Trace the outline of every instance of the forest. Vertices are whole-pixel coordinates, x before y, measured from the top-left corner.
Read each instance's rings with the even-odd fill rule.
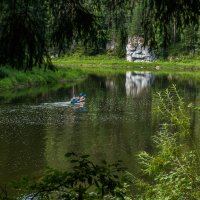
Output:
[[[120,57],[125,57],[125,48],[128,36],[141,36],[155,51],[158,57],[166,58],[170,55],[185,54],[199,54],[200,31],[198,26],[199,20],[200,5],[198,0],[194,0],[190,2],[183,0],[169,1],[149,0],[107,0],[94,1],[86,0],[61,0],[57,1],[45,0],[40,1],[16,0],[12,0],[6,1],[2,0],[0,3],[0,65],[8,65],[14,68],[26,70],[30,70],[35,66],[53,69],[51,58],[51,54],[56,54],[60,55],[71,51],[73,52],[77,50],[77,46],[85,49],[88,54],[97,54],[102,52],[106,52],[106,45],[110,42],[117,43],[114,54]]]

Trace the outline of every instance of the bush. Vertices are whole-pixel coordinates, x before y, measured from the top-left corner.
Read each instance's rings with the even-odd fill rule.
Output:
[[[92,200],[105,198],[110,199],[114,198],[117,199],[123,199],[128,193],[127,183],[125,184],[126,179],[123,175],[125,170],[121,165],[121,160],[113,164],[109,164],[105,161],[102,161],[102,165],[97,165],[90,161],[88,155],[84,155],[80,156],[74,153],[67,153],[66,156],[70,158],[70,162],[72,163],[72,167],[71,171],[66,171],[62,172],[55,170],[49,169],[44,177],[43,177],[38,181],[34,182],[33,180],[29,181],[25,179],[20,183],[16,183],[16,189],[22,190],[21,189],[25,190],[21,198],[24,199],[50,199],[75,200],[92,199]]]
[[[176,91],[175,85],[170,90],[166,90],[163,94],[157,94],[160,100],[160,104],[157,108],[162,118],[166,120],[162,125],[161,129],[157,135],[152,138],[155,145],[155,154],[150,154],[146,152],[142,152],[138,155],[142,170],[143,178],[136,180],[136,185],[138,188],[140,193],[135,199],[142,199],[149,200],[147,199],[161,200],[166,199],[170,200],[199,199],[200,195],[199,186],[200,188],[200,181],[199,164],[200,162],[197,150],[190,151],[186,151],[183,144],[179,140],[189,137],[190,131],[190,120],[186,112],[187,107]]]
[[[4,78],[8,77],[8,75],[3,68],[0,68],[0,79],[4,79]]]

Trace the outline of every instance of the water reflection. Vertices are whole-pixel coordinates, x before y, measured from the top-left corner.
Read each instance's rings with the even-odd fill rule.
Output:
[[[77,112],[84,112],[88,111],[88,107],[87,109],[85,102],[84,104],[80,104],[75,107],[75,108]]]
[[[43,127],[37,125],[33,125],[25,126],[22,124],[0,124],[0,179],[0,183],[7,181],[10,181],[18,177],[19,178],[21,174],[32,175],[36,172],[38,173],[41,169],[46,166],[46,162],[44,157],[45,145],[45,136]]]
[[[64,156],[66,152],[71,151],[79,152],[91,155],[94,160],[98,162],[102,159],[110,161],[114,161],[118,159],[123,159],[130,171],[134,171],[137,167],[135,156],[138,151],[151,149],[151,137],[154,132],[154,127],[157,123],[154,119],[152,108],[156,102],[153,96],[155,92],[161,91],[171,84],[167,75],[157,76],[149,72],[128,72],[112,76],[104,76],[90,75],[84,82],[78,83],[72,87],[64,87],[54,91],[45,92],[39,95],[23,98],[17,98],[15,102],[13,97],[12,103],[6,104],[0,104],[0,183],[8,181],[17,176],[34,174],[48,166],[61,169],[66,167],[65,157]],[[190,100],[198,99],[198,85],[194,84],[191,88],[188,81],[172,80],[178,84],[179,91],[181,91],[181,96],[186,97]],[[70,106],[65,104],[74,94],[78,94],[81,91],[87,92],[88,97],[85,105]],[[196,125],[194,131],[198,132],[198,119],[193,120]],[[137,98],[128,98],[133,96]]]
[[[126,89],[126,94],[127,96],[131,96],[136,97],[140,95],[144,92],[145,93],[155,80],[155,76],[150,72],[126,72],[126,81],[125,85]]]
[[[115,91],[117,89],[117,85],[115,81],[113,80],[106,80],[105,82],[106,88],[107,88],[111,91]]]

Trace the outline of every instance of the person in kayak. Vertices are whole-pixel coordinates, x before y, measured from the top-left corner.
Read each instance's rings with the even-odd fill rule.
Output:
[[[79,96],[79,100],[81,101],[85,101],[87,96],[86,94],[81,94],[83,95]]]
[[[85,98],[88,96],[86,94],[80,93],[78,97],[75,97],[71,99],[71,103],[78,103],[85,102]]]

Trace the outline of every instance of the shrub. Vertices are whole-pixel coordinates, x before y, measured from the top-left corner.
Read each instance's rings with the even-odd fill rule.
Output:
[[[160,103],[157,109],[161,117],[167,121],[161,125],[161,129],[156,136],[153,137],[153,141],[155,145],[155,153],[151,154],[146,152],[141,152],[138,157],[142,168],[143,178],[137,179],[136,184],[140,192],[135,199],[142,199],[149,200],[147,199],[161,200],[165,199],[169,200],[200,199],[200,193],[199,189],[200,185],[200,176],[198,168],[200,162],[197,150],[186,151],[183,144],[182,145],[179,139],[189,137],[190,129],[190,119],[187,114],[187,107],[176,91],[175,85],[171,89],[167,89],[164,93],[158,95]]]
[[[8,77],[8,75],[4,69],[2,68],[0,68],[0,79],[4,79],[4,78]]]
[[[124,199],[128,192],[127,184],[125,184],[125,180],[123,174],[125,169],[121,165],[121,160],[113,164],[109,164],[105,161],[102,162],[102,165],[97,165],[90,161],[88,155],[84,155],[80,156],[74,153],[69,153],[65,156],[70,157],[70,161],[72,164],[72,169],[69,171],[59,172],[61,171],[49,169],[44,177],[41,178],[41,180],[35,182],[31,181],[30,182],[24,179],[21,184],[17,183],[16,185],[18,189],[25,189],[22,199],[62,199],[68,200],[99,199],[105,198],[110,199],[114,198],[117,199]]]

